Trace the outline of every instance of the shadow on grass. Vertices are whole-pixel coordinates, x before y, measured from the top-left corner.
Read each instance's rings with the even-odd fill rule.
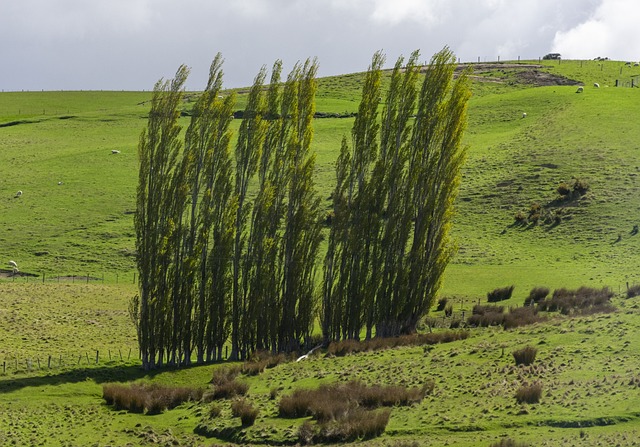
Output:
[[[138,363],[134,365],[117,365],[87,368],[81,368],[63,371],[55,374],[51,374],[35,376],[0,376],[0,394],[13,392],[28,387],[50,386],[83,382],[87,380],[92,380],[98,384],[110,382],[124,382],[133,381],[144,378],[152,378],[159,374],[177,370],[182,370],[197,367],[206,366],[201,364],[177,367],[171,367],[167,366],[158,369],[147,371],[143,369]],[[215,363],[211,363],[207,365],[212,365]]]

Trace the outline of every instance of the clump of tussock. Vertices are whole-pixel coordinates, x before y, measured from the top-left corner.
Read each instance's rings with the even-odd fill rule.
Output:
[[[203,399],[206,402],[219,399],[226,399],[245,395],[248,391],[249,385],[244,382],[241,382],[236,379],[242,369],[239,367],[225,367],[223,368],[218,368],[214,370],[211,382],[213,389],[208,391],[204,394]]]
[[[497,442],[493,443],[489,446],[492,447],[529,447],[529,444],[520,442],[517,442],[509,438],[504,438]]]
[[[273,368],[278,365],[287,361],[286,355],[282,354],[273,354],[267,351],[258,351],[252,355],[250,359],[242,365],[241,370],[242,373],[249,376],[253,376],[258,375],[268,369]]]
[[[512,352],[516,365],[522,365],[527,366],[532,364],[535,360],[537,353],[537,348],[530,346],[526,346],[526,347]]]
[[[497,302],[507,300],[511,298],[515,285],[505,287],[501,288],[497,288],[492,291],[487,293],[487,298],[488,302]]]
[[[330,343],[327,349],[328,355],[343,356],[355,353],[381,350],[405,346],[414,346],[431,345],[443,343],[447,343],[459,340],[463,340],[469,337],[469,332],[461,330],[449,331],[443,331],[420,334],[405,335],[397,337],[377,337],[367,340],[360,341],[349,339]]]
[[[626,294],[627,298],[632,298],[640,295],[640,284],[635,284],[637,285],[633,285],[628,288]]]
[[[529,296],[525,299],[524,306],[530,306],[539,302],[545,299],[550,293],[550,289],[545,287],[535,287],[530,291]]]
[[[252,426],[254,423],[259,413],[259,410],[253,406],[250,402],[242,398],[233,401],[231,405],[231,409],[233,417],[239,417],[241,420],[242,426]]]
[[[539,402],[542,394],[542,385],[539,383],[535,383],[530,385],[522,385],[516,392],[515,396],[516,400],[519,404],[526,403],[531,404],[535,404]]]
[[[472,313],[467,319],[467,324],[472,327],[486,327],[503,325],[505,316],[504,315],[504,306],[484,305],[478,305],[473,306]]]
[[[323,442],[346,442],[358,439],[368,439],[383,434],[390,416],[390,409],[380,409],[380,407],[405,406],[419,402],[427,395],[433,392],[434,382],[430,381],[418,388],[408,388],[400,386],[368,386],[358,381],[352,381],[343,384],[323,385],[314,390],[304,389],[295,390],[291,395],[282,397],[279,404],[279,413],[280,417],[295,418],[310,416],[317,422],[315,426],[308,421],[300,427],[298,434],[299,441],[304,444]]]
[[[186,387],[178,387],[155,384],[133,384],[127,385],[111,383],[103,384],[103,398],[107,405],[113,405],[114,409],[119,410],[126,410],[133,413],[159,414],[166,410],[172,409],[187,401],[193,401],[200,400],[203,394],[203,390]]]
[[[513,329],[521,326],[530,325],[544,320],[544,318],[538,315],[538,309],[531,307],[518,307],[511,309],[509,313],[505,314],[503,325],[504,329]]]
[[[616,311],[610,301],[614,294],[608,287],[597,289],[583,286],[575,290],[571,290],[563,288],[555,290],[551,298],[540,301],[537,305],[537,309],[542,311],[553,312],[558,311],[564,315],[587,315],[597,313],[606,313]]]

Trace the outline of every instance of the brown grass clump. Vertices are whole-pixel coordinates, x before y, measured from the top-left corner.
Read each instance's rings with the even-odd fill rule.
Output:
[[[518,307],[510,310],[505,316],[503,324],[504,329],[511,329],[522,326],[536,323],[545,319],[538,315],[538,310],[533,307]]]
[[[314,426],[308,421],[299,428],[298,439],[302,444],[321,442],[338,443],[370,438],[381,435],[384,431],[388,422],[390,413],[389,409],[381,410],[377,408],[401,405],[409,405],[421,401],[423,397],[433,391],[434,383],[430,382],[419,388],[407,388],[399,386],[368,386],[358,381],[353,381],[347,383],[321,386],[314,390],[297,390],[281,399],[279,405],[279,416],[296,418],[310,415],[318,423]]]
[[[501,439],[499,442],[493,443],[489,446],[491,447],[529,447],[529,444],[525,443],[517,442],[509,438],[503,438],[505,439]]]
[[[231,409],[233,417],[239,417],[243,426],[247,427],[253,425],[259,413],[259,410],[253,407],[251,403],[244,399],[239,399],[234,401],[231,405]]]
[[[108,383],[103,386],[103,398],[108,405],[113,405],[115,410],[126,410],[135,413],[159,414],[166,410],[174,408],[186,401],[202,399],[203,390],[184,387],[175,387],[156,384],[134,384],[128,385]]]
[[[488,302],[497,302],[507,300],[511,298],[513,291],[515,286],[512,285],[507,287],[494,289],[493,291],[487,293],[487,298]]]
[[[547,297],[550,292],[549,288],[543,287],[535,287],[530,291],[529,296],[525,299],[524,306],[529,306],[537,303],[543,300]]]
[[[264,370],[272,368],[282,363],[286,362],[286,358],[284,354],[273,354],[267,351],[260,351],[253,354],[250,360],[244,363],[241,368],[242,373],[249,376],[254,376],[263,372]]]
[[[467,318],[467,325],[474,327],[485,327],[502,325],[504,322],[504,307],[500,306],[493,306],[475,305],[472,311],[472,315]]]
[[[542,386],[539,382],[531,385],[524,385],[519,388],[516,392],[516,401],[521,404],[522,403],[534,404],[539,402],[542,392]]]
[[[391,337],[385,338],[381,337],[377,337],[367,340],[360,341],[349,339],[331,343],[327,349],[328,354],[336,356],[343,356],[354,353],[374,351],[405,346],[418,346],[445,343],[466,339],[470,336],[469,331],[453,330],[444,331],[420,334],[405,335],[397,337]]]
[[[213,386],[213,390],[206,393],[205,394],[203,399],[207,402],[219,399],[226,399],[245,395],[248,391],[249,385],[243,382],[237,381],[236,378],[240,371],[240,367],[227,367],[223,368],[218,368],[214,370],[211,382]]]
[[[629,287],[626,292],[627,298],[632,298],[636,296],[640,295],[640,284],[636,284]]]
[[[530,346],[526,346],[526,347],[516,351],[512,353],[515,360],[516,365],[523,365],[527,366],[532,364],[535,360],[537,353],[537,348]]]
[[[612,304],[611,306],[610,300],[613,296],[613,292],[607,287],[600,289],[585,287],[581,287],[575,290],[570,290],[563,288],[555,290],[551,298],[539,302],[537,308],[542,311],[552,312],[557,311],[565,315],[577,314],[578,315],[586,315],[596,313],[604,313],[616,311]]]

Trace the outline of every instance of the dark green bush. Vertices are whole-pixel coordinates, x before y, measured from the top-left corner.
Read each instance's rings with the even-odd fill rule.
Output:
[[[449,299],[445,297],[438,299],[436,311],[443,311],[445,308],[447,304],[448,300]]]
[[[640,295],[640,284],[636,284],[638,285],[633,285],[628,288],[626,293],[627,297],[627,298],[631,298]]]
[[[487,298],[488,302],[497,302],[507,300],[511,298],[513,291],[515,286],[512,285],[507,287],[499,288],[495,289],[487,294]]]

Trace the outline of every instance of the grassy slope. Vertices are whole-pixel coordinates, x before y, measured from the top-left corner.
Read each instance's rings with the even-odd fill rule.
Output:
[[[0,377],[0,422],[0,444],[37,444],[46,439],[53,444],[143,445],[176,437],[186,446],[198,438],[191,432],[206,411],[190,404],[159,416],[147,417],[117,413],[101,405],[101,382],[142,378],[136,361],[125,359],[136,335],[126,316],[127,301],[133,293],[132,223],[137,163],[134,147],[145,120],[147,93],[76,92],[0,94],[0,124],[24,119],[27,123],[0,128],[0,239],[0,260],[17,259],[24,271],[46,272],[49,279],[57,274],[105,274],[108,285],[0,283],[0,324],[4,329],[0,341],[0,359],[7,362],[7,374]],[[504,83],[476,83],[466,141],[470,145],[454,232],[461,250],[447,273],[443,294],[456,295],[455,309],[468,311],[475,300],[494,287],[515,283],[517,291],[507,305],[519,305],[531,286],[611,285],[616,291],[626,281],[637,282],[638,236],[630,236],[638,206],[637,185],[639,132],[633,122],[640,106],[639,90],[607,88],[619,74],[621,63],[566,61],[549,63],[550,70],[585,82],[585,93],[577,95],[574,87],[528,87],[518,84],[512,72],[499,69],[484,76],[506,79]],[[288,364],[251,380],[250,398],[259,403],[262,412],[255,427],[243,434],[249,440],[269,437],[279,441],[291,435],[300,421],[276,420],[268,392],[273,387],[313,386],[320,381],[360,378],[373,382],[417,384],[436,379],[436,394],[412,409],[395,409],[382,444],[416,440],[425,445],[487,445],[505,435],[537,445],[631,445],[640,433],[638,418],[639,388],[628,384],[638,373],[640,351],[634,336],[639,329],[638,300],[618,301],[618,314],[558,320],[513,332],[478,330],[470,340],[437,347],[428,354],[420,348],[408,348],[331,360],[317,358],[306,364]],[[559,226],[512,227],[514,214],[535,202],[546,204],[554,200],[557,183],[584,176],[592,186],[587,198],[568,209]],[[328,198],[333,176],[333,162],[342,135],[349,132],[351,119],[317,120],[315,142],[318,158],[318,181],[323,199]],[[321,80],[317,110],[342,113],[357,110],[358,74]],[[160,374],[146,379],[205,386],[211,376],[211,366]],[[541,380],[544,386],[543,403],[522,408],[511,397],[519,382]],[[510,351],[534,343],[540,352],[536,371],[513,369]],[[617,424],[579,429],[559,426],[602,423],[604,419]],[[27,373],[28,360],[35,370],[38,358],[43,370]],[[48,355],[53,356],[53,370],[44,366]],[[96,349],[100,351],[100,365],[93,365]],[[25,191],[21,199],[12,198],[18,189]],[[224,424],[237,427],[237,422],[226,418]],[[622,67],[626,75],[638,68]],[[13,371],[16,358],[21,372]],[[112,157],[112,148],[123,152]],[[55,360],[63,355],[62,368]],[[599,81],[601,90],[590,87]]]

